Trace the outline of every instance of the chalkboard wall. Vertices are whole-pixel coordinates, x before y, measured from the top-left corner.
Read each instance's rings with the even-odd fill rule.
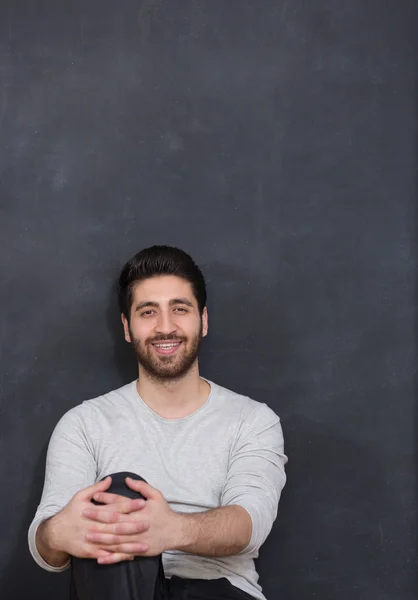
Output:
[[[0,447],[1,475],[0,596],[2,600],[52,600],[68,598],[68,575],[45,574],[30,558],[25,537],[42,491],[46,446],[55,423],[68,408],[134,379],[137,368],[120,329],[113,283],[123,262],[140,249],[155,243],[177,245],[191,253],[207,275],[211,332],[202,349],[201,373],[220,384],[269,404],[282,418],[289,463],[288,478],[274,529],[262,550],[258,566],[267,600],[417,600],[416,455],[416,278],[417,118],[416,70],[417,2],[264,0],[112,1],[3,0],[0,7],[0,354]]]

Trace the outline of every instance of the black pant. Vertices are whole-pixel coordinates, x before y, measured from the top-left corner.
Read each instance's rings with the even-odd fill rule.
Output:
[[[111,565],[99,565],[96,560],[88,559],[72,558],[71,575],[71,600],[253,600],[249,595],[234,586],[225,578],[208,580],[198,579],[186,579],[177,577],[165,578],[163,568],[161,555],[154,557],[137,557],[132,561],[125,561]],[[122,472],[111,475],[112,483],[108,492],[131,498],[143,498],[142,495],[132,490],[126,485],[125,478],[129,476],[134,479],[144,480],[143,478],[133,473]]]

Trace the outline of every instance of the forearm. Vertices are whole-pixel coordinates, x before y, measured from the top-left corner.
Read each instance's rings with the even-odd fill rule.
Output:
[[[69,555],[60,549],[59,546],[56,533],[56,528],[58,517],[56,514],[55,516],[43,521],[38,528],[36,535],[36,545],[39,552],[42,557],[47,563],[53,567],[61,567],[65,565],[69,559]]]
[[[186,514],[177,514],[177,535],[171,548],[192,554],[211,557],[222,556],[229,556],[237,554],[246,548],[250,541],[252,532],[252,524],[251,517],[245,509],[239,506],[226,506],[200,513]]]

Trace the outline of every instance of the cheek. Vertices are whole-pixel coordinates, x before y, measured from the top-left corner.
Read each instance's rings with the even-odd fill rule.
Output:
[[[200,329],[200,320],[198,321],[193,320],[193,322],[191,322],[187,323],[187,326],[184,322],[183,325],[182,330],[184,333],[188,338],[192,338],[196,337],[199,333]],[[181,324],[179,324],[179,329],[181,328]]]
[[[144,323],[138,324],[140,323],[131,323],[131,338],[143,343],[147,338],[152,337],[152,328],[149,323],[144,324]]]

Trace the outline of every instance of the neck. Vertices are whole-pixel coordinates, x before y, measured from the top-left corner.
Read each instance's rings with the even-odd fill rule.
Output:
[[[147,372],[139,366],[139,378],[137,382],[137,390],[143,401],[155,412],[160,416],[167,419],[176,419],[183,418],[191,414],[197,410],[207,401],[210,391],[210,385],[203,379],[199,375],[198,363],[196,363],[186,375],[180,379],[164,381],[159,381],[149,376]]]

